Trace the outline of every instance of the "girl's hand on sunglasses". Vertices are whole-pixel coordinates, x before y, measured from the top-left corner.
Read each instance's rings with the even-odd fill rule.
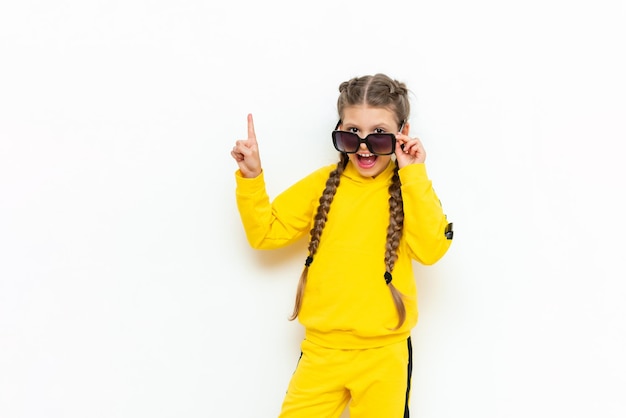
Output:
[[[396,152],[395,152],[397,161],[400,168],[411,164],[424,163],[426,158],[426,152],[419,138],[412,138],[399,132],[396,136]]]
[[[256,178],[262,171],[258,145],[255,133],[253,119],[251,114],[248,114],[247,118],[248,124],[248,138],[245,140],[237,140],[231,152],[231,156],[235,159],[244,178]]]

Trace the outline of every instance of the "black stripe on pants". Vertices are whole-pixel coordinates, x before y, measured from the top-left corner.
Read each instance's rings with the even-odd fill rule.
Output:
[[[405,405],[404,418],[409,418],[410,415],[409,410],[409,398],[411,385],[412,367],[412,348],[411,337],[409,337],[407,341],[408,347],[408,354],[407,377],[407,388],[405,401]]]

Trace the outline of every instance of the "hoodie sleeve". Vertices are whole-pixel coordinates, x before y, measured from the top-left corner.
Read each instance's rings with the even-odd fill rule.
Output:
[[[312,225],[313,213],[317,207],[317,201],[323,189],[329,170],[325,168],[317,171],[304,178],[283,192],[271,202],[267,193],[263,172],[255,178],[250,179],[242,177],[239,170],[235,173],[236,183],[236,197],[237,205],[242,222],[249,244],[256,249],[271,249],[283,247],[297,240],[309,232]]]
[[[402,184],[402,190],[404,213],[404,232],[410,252],[413,258],[426,265],[434,264],[446,253],[452,242],[452,224],[448,222],[447,218],[443,211],[440,201],[437,196],[427,175],[425,164],[412,164],[399,170],[400,179]]]

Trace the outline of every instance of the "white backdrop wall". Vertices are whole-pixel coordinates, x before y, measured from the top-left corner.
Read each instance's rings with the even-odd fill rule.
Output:
[[[234,203],[234,162],[228,154],[235,140],[246,136],[246,113],[253,113],[271,197],[311,171],[336,160],[329,134],[336,121],[335,102],[339,83],[356,75],[384,72],[407,83],[413,92],[412,133],[425,141],[429,173],[457,234],[449,252],[436,266],[416,266],[421,317],[413,333],[415,358],[411,412],[418,417],[626,417],[626,289],[623,262],[626,87],[624,1],[341,1],[296,2],[284,1],[33,1],[0,4],[0,376],[0,416],[4,418],[275,417],[298,357],[302,330],[297,323],[287,321],[304,256],[304,241],[284,250],[261,252],[248,248]]]

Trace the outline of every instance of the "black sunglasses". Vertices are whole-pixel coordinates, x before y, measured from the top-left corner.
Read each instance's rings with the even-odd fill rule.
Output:
[[[372,154],[381,155],[390,155],[395,152],[396,138],[393,133],[373,133],[368,135],[364,138],[360,138],[356,133],[337,130],[342,121],[339,121],[332,134],[333,145],[337,151],[348,154],[357,152],[361,143],[365,143],[368,149]]]

